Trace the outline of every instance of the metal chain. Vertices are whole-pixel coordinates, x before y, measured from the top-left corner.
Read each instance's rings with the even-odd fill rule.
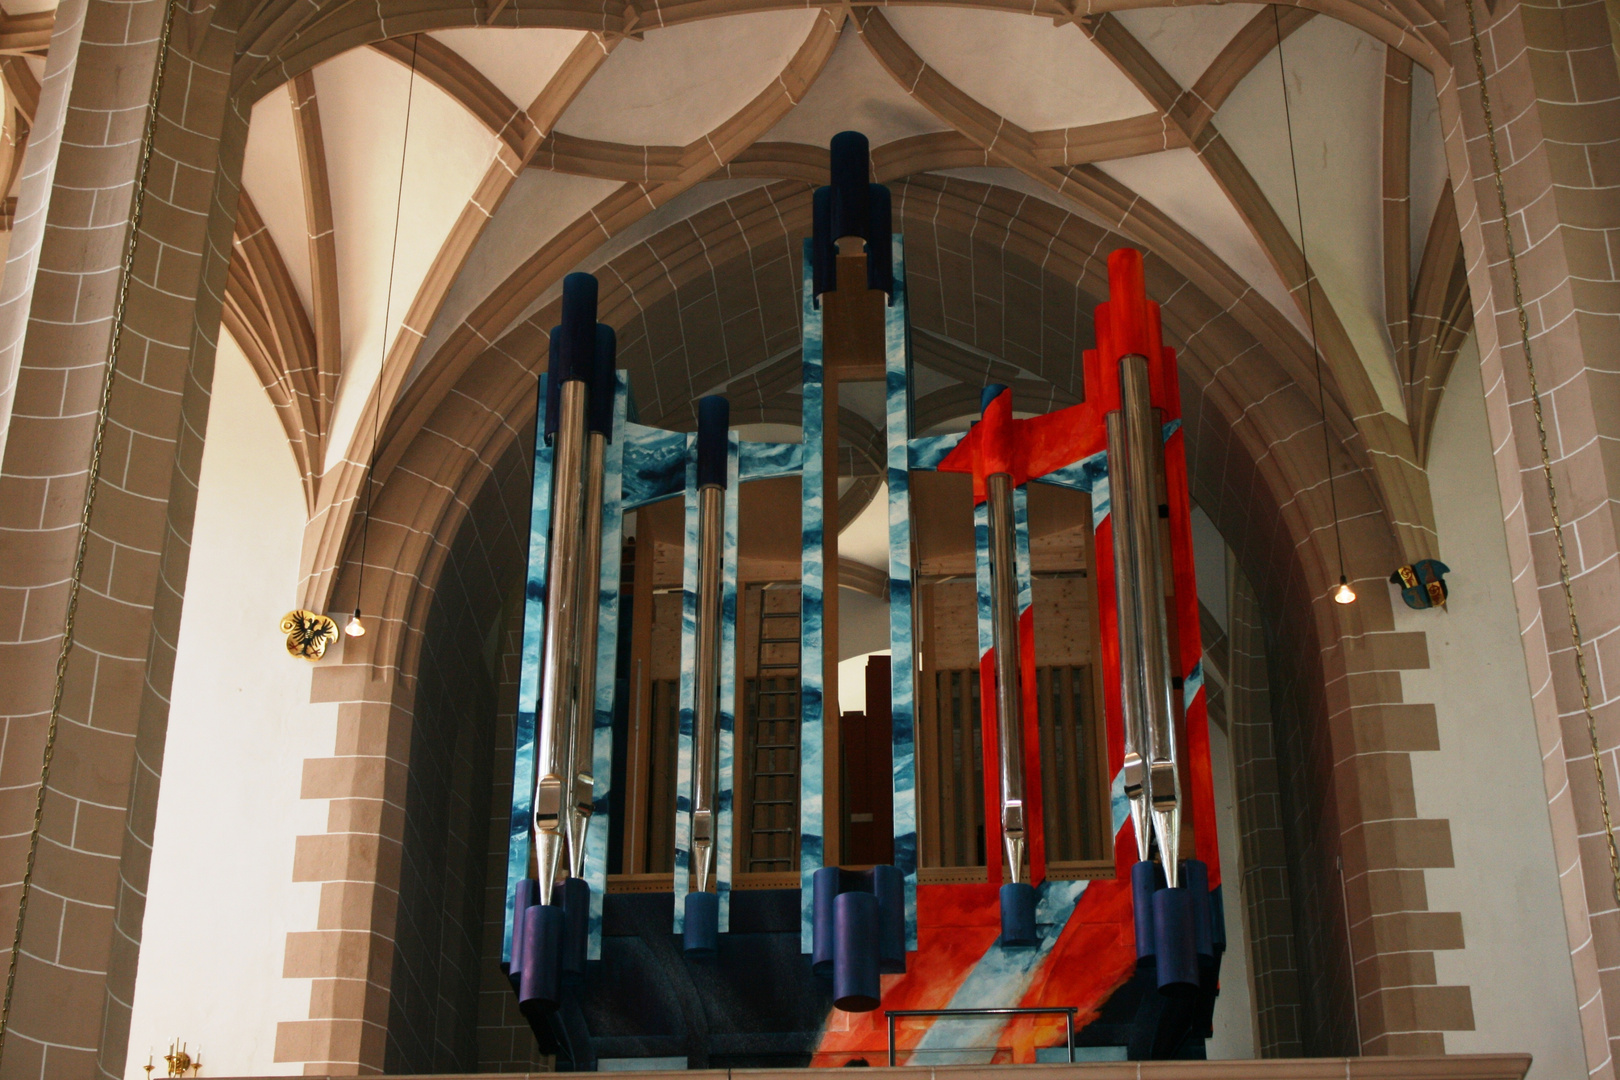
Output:
[[[1501,218],[1515,306],[1540,448],[1541,465],[1547,491],[1559,563],[1560,583],[1572,639],[1583,708],[1590,744],[1598,797],[1602,815],[1609,856],[1612,888],[1616,903],[1620,905],[1620,852],[1617,848],[1587,670],[1583,642],[1577,614],[1547,434],[1508,208],[1503,176],[1473,0],[1464,0],[1468,21],[1498,205]]]
[[[39,786],[28,847],[3,1001],[0,1007],[0,1062],[3,1057],[9,1026],[27,911],[40,838],[45,799],[59,727],[69,658],[74,644],[76,615],[89,537],[92,511],[98,488],[110,402],[115,377],[153,147],[153,141],[177,0],[165,0],[164,18],[157,46],[156,64],[131,205],[129,233],[122,260],[104,377],[101,389],[79,525],[60,650],[56,664],[54,690],[41,765]]]

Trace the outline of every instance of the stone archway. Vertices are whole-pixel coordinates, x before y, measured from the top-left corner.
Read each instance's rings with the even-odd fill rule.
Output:
[[[190,524],[249,105],[254,96],[336,52],[390,35],[471,23],[474,9],[426,9],[389,16],[351,4],[210,7],[179,15],[155,132],[146,208],[126,305],[119,309],[117,284],[129,219],[122,208],[139,165],[138,129],[154,63],[163,4],[71,0],[61,8],[22,202],[0,309],[0,357],[16,378],[0,471],[14,594],[43,614],[3,647],[8,675],[0,694],[12,760],[38,759],[52,715],[62,717],[34,879],[59,881],[58,916],[24,924],[16,1006],[7,1023],[6,1074],[116,1075],[122,1064],[165,727],[173,643],[184,591]],[[1571,777],[1588,775],[1591,763],[1564,749],[1561,716],[1581,717],[1572,649],[1537,625],[1565,622],[1518,354],[1511,286],[1499,234],[1464,7],[1401,9],[1338,0],[1311,6],[1359,26],[1432,68],[1441,84],[1459,212],[1479,319],[1502,491],[1525,625],[1547,768],[1590,1059],[1601,1073],[1620,1004],[1602,991],[1598,973],[1620,962],[1577,947],[1620,916],[1607,902],[1607,864],[1593,844],[1594,800],[1567,794]],[[1565,519],[1591,522],[1577,591],[1589,634],[1620,621],[1612,595],[1614,531],[1598,513],[1615,485],[1596,434],[1605,431],[1598,363],[1615,313],[1611,270],[1589,272],[1580,233],[1588,232],[1580,166],[1546,149],[1554,137],[1607,153],[1617,86],[1612,68],[1596,68],[1573,102],[1541,58],[1606,40],[1600,9],[1563,12],[1548,26],[1542,13],[1506,3],[1483,19],[1489,78],[1526,88],[1518,119],[1528,150],[1510,187],[1509,215],[1536,206],[1537,245],[1520,263],[1551,315],[1535,329],[1558,370],[1547,382],[1568,387],[1568,452],[1558,440],[1555,471],[1575,493]],[[1214,362],[1199,391],[1232,421],[1199,434],[1198,491],[1262,509],[1228,523],[1290,655],[1310,737],[1299,754],[1341,791],[1377,787],[1351,754],[1357,725],[1373,723],[1390,690],[1368,674],[1387,669],[1391,622],[1372,604],[1349,617],[1326,606],[1320,480],[1308,474],[1308,455],[1280,452],[1318,423],[1294,386],[1273,416],[1248,416],[1245,386]],[[77,561],[76,511],[85,485],[109,330],[118,310],[123,334],[101,482],[61,709],[56,708],[55,654],[65,630],[65,588]],[[1435,1030],[1395,1019],[1422,1014],[1423,1001],[1362,941],[1352,951],[1376,977],[1360,985],[1363,1049],[1432,1048]],[[1372,837],[1330,800],[1319,807],[1315,862],[1346,851],[1352,906],[1379,911],[1369,873],[1423,868],[1355,861],[1353,851],[1420,850],[1398,843],[1401,820]],[[1352,444],[1346,454],[1346,507],[1361,577],[1384,576],[1390,522],[1347,466],[1362,467]],[[311,1007],[352,1035],[353,1055],[304,1058],[355,1071],[376,1066],[360,1049],[369,1004],[324,980]],[[392,687],[345,668],[326,691],[369,706],[361,715],[406,708]],[[469,425],[490,431],[516,412],[521,396],[494,379]],[[602,9],[578,4],[535,13],[516,4],[507,15],[599,31]],[[71,823],[82,807],[105,808],[105,827],[81,836]],[[1604,711],[1598,728],[1606,756],[1620,740],[1620,726]],[[10,852],[0,864],[6,884],[22,881],[24,855]],[[667,21],[713,11],[696,4],[664,9]],[[61,958],[68,939],[88,950],[71,964]],[[494,361],[461,377],[490,380]],[[345,932],[334,927],[326,939],[338,953]]]

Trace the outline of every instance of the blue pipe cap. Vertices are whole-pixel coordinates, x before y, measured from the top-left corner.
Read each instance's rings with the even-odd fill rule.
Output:
[[[588,412],[588,427],[591,432],[601,434],[611,441],[613,418],[617,387],[616,354],[616,334],[613,328],[605,324],[596,323]]]
[[[729,417],[729,401],[722,395],[710,395],[699,399],[698,406],[697,458],[696,482],[700,489],[707,486],[727,487],[727,472]]]
[[[1148,859],[1133,864],[1131,877],[1132,885],[1134,924],[1138,964],[1151,963],[1154,955],[1156,934],[1154,925],[1153,896],[1159,886],[1157,865]]]
[[[1157,889],[1153,897],[1157,983],[1160,991],[1171,996],[1182,996],[1198,992],[1200,981],[1193,922],[1192,899],[1186,887]]]
[[[1037,895],[1034,887],[1027,882],[1013,883],[1009,882],[1002,885],[1000,890],[1001,942],[1003,948],[1026,948],[1036,946],[1039,940],[1035,923]]]
[[[593,275],[576,272],[566,276],[563,283],[562,310],[560,329],[561,342],[554,373],[562,381],[590,381],[596,341],[598,282]]]
[[[870,183],[869,144],[865,135],[855,131],[844,131],[833,136],[830,145],[831,228],[828,241],[834,243],[845,236],[870,237]]]
[[[582,879],[571,877],[555,884],[553,892],[553,905],[561,907],[564,915],[559,968],[561,983],[566,988],[583,984],[588,956],[591,895],[589,884]]]
[[[560,1001],[560,958],[564,913],[559,906],[534,904],[525,914],[524,949],[519,991],[519,1006],[524,1015],[532,1020],[556,1009]]]
[[[709,892],[689,892],[685,897],[683,932],[683,949],[688,958],[696,960],[710,960],[718,954],[719,896]]]
[[[878,931],[878,900],[871,892],[850,891],[839,894],[834,903],[835,953],[833,967],[833,985],[834,1007],[846,1012],[867,1012],[877,1008],[881,998]]]

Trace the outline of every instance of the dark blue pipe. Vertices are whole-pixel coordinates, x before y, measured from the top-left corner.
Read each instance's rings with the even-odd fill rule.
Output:
[[[703,960],[712,959],[718,952],[718,933],[719,899],[718,894],[707,892],[689,892],[685,898],[683,930],[683,949],[688,958]]]
[[[878,901],[871,892],[850,891],[839,894],[834,903],[834,932],[833,994],[835,1007],[847,1012],[865,1012],[876,1008],[881,998],[878,947]]]
[[[561,380],[557,378],[559,359],[561,327],[555,327],[551,330],[549,342],[549,365],[547,374],[544,378],[545,408],[545,422],[544,431],[545,441],[550,444],[557,433],[559,424]]]
[[[1021,948],[1035,946],[1038,942],[1035,919],[1036,911],[1036,893],[1034,887],[1027,882],[1009,883],[1002,884],[1000,891],[1001,941],[1003,948]]]
[[[889,188],[880,184],[870,184],[869,189],[869,227],[865,235],[867,239],[867,289],[893,294],[892,253],[892,210]]]
[[[728,432],[729,428],[729,402],[724,396],[711,395],[699,399],[698,406],[697,458],[697,484],[700,489],[707,486],[727,487]]]
[[[892,865],[877,865],[872,870],[872,889],[878,904],[879,969],[882,974],[900,974],[906,972],[905,947],[905,901],[904,878],[900,870]]]
[[[532,905],[535,892],[536,882],[532,879],[524,878],[517,883],[514,896],[511,953],[510,962],[505,966],[515,992],[519,989],[519,979],[521,971],[523,950],[523,934],[526,924],[525,918],[528,908]]]
[[[836,290],[836,255],[835,238],[831,233],[832,226],[831,221],[832,191],[831,187],[819,187],[813,193],[813,209],[811,257],[814,296],[818,297],[825,292]]]
[[[1191,895],[1185,887],[1159,889],[1154,893],[1152,902],[1154,927],[1157,982],[1160,991],[1174,996],[1195,992],[1201,983],[1196,949]]]
[[[611,442],[613,417],[617,386],[616,361],[616,334],[612,327],[598,322],[596,329],[591,382],[588,426],[591,433],[601,433]]]
[[[1158,887],[1156,864],[1148,860],[1142,860],[1133,865],[1131,874],[1136,948],[1139,965],[1152,962],[1155,951],[1155,937],[1153,907],[1153,896]]]
[[[563,986],[578,986],[584,982],[589,942],[589,920],[591,901],[590,887],[583,879],[571,877],[555,884],[553,891],[553,905],[561,907],[564,915],[559,964],[560,979]]]
[[[565,915],[559,906],[534,904],[525,913],[524,951],[519,991],[519,1006],[527,1018],[542,1016],[556,1008],[559,1002],[560,950]]]
[[[1217,886],[1210,892],[1210,898],[1212,929],[1212,942],[1217,959],[1223,954],[1227,946],[1227,941],[1224,914],[1223,886]]]

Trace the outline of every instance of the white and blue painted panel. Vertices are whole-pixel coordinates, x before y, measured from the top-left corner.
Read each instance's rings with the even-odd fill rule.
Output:
[[[617,372],[611,439],[607,444],[604,465],[603,514],[600,557],[601,572],[597,598],[598,635],[592,745],[593,815],[585,846],[584,875],[592,893],[589,922],[589,959],[600,959],[604,899],[607,883],[608,840],[610,828],[614,717],[616,698],[623,539],[623,487],[626,425],[629,408],[628,372],[621,370]]]
[[[729,904],[732,881],[734,741],[735,722],[738,538],[738,493],[741,441],[735,433],[728,433],[728,482],[723,513],[720,670],[718,679],[715,873],[719,902],[719,932],[729,931]],[[695,755],[698,557],[700,518],[696,471],[696,435],[688,436],[688,449],[681,633],[681,666],[675,835],[673,932],[681,933],[684,926],[684,898],[690,888],[692,787],[695,777]]]
[[[913,592],[914,576],[910,520],[909,476],[910,462],[910,382],[909,327],[902,237],[892,236],[893,291],[885,319],[885,369],[889,550],[889,600],[891,655],[893,826],[893,859],[904,878],[906,949],[917,949],[917,890],[918,844],[916,797],[915,686],[913,650],[914,632]]]
[[[802,500],[800,808],[801,952],[813,951],[813,874],[824,865],[824,624],[824,568],[823,329],[822,313],[815,301],[810,239],[803,247],[802,302]]]
[[[737,681],[737,647],[740,469],[741,448],[739,436],[733,432],[728,434],[728,477],[723,519],[720,666],[718,683],[716,808],[717,816],[716,884],[719,897],[718,930],[729,932],[729,910],[733,877],[734,815],[734,775]]]
[[[691,790],[694,762],[694,721],[699,522],[696,474],[696,434],[687,434],[685,440],[684,480],[685,501],[679,695],[673,873],[674,909],[674,932],[680,933],[684,925],[684,897],[690,888],[691,860]]]
[[[539,381],[527,578],[525,584],[524,619],[514,741],[513,779],[502,953],[502,963],[510,963],[516,887],[527,875],[530,858],[536,739],[536,720],[540,686],[540,657],[544,633],[553,475],[553,452],[545,438],[548,376],[542,375]]]

